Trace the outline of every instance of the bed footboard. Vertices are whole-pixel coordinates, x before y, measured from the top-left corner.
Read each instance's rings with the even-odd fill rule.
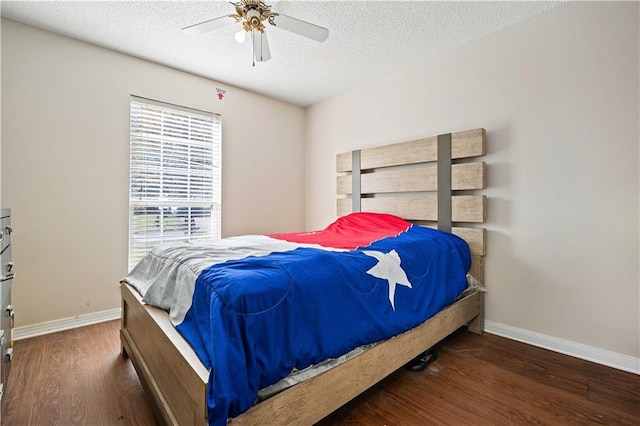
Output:
[[[206,388],[208,372],[195,353],[171,325],[165,311],[143,304],[138,293],[127,284],[121,284],[122,300],[122,317],[121,340],[124,354],[128,355],[136,370],[147,395],[151,397],[153,408],[157,418],[164,423],[172,425],[207,425]]]

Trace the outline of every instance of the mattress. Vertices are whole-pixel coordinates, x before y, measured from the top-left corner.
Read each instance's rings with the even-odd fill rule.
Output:
[[[298,234],[236,237],[204,243],[157,246],[123,279],[139,291],[145,302],[167,310],[175,327],[191,345],[210,372],[208,395],[210,424],[225,424],[227,418],[239,415],[254,403],[260,389],[269,388],[294,371],[302,371],[327,359],[339,359],[354,350],[392,337],[418,325],[455,300],[467,287],[466,274],[471,264],[469,248],[463,240],[453,235],[413,225],[394,216],[369,213],[353,213],[338,220],[323,230]]]

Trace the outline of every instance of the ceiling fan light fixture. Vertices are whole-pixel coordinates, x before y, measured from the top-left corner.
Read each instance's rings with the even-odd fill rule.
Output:
[[[245,42],[247,32],[243,29],[245,28],[241,28],[234,36],[236,41],[239,43],[244,43],[244,40]]]

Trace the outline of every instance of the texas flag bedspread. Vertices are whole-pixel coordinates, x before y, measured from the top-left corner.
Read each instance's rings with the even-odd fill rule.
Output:
[[[454,235],[414,225],[394,216],[370,213],[354,213],[341,218],[322,231],[294,234],[234,237],[214,241],[161,245],[153,249],[124,279],[140,292],[145,302],[166,309],[175,327],[191,345],[210,372],[208,387],[209,423],[222,426],[229,417],[235,417],[252,406],[259,390],[282,379],[294,369],[302,369],[329,358],[335,358],[359,346],[387,339],[415,327],[454,301],[467,285],[466,274],[471,264],[468,244]]]

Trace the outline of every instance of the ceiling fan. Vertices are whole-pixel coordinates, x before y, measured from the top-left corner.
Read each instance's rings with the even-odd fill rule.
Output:
[[[265,21],[274,26],[320,42],[325,41],[328,37],[329,31],[325,28],[297,19],[271,11],[271,6],[267,5],[261,0],[242,0],[238,2],[230,2],[235,8],[236,13],[219,17],[186,27],[182,29],[185,33],[196,36],[202,34],[236,23],[242,23],[242,28],[236,35],[236,41],[243,42],[247,33],[251,34],[255,61],[264,62],[271,59],[271,55],[264,25]]]

